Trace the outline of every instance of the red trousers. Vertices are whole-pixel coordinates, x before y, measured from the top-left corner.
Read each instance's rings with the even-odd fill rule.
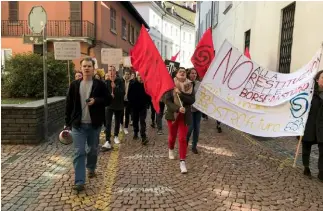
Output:
[[[176,122],[173,122],[169,120],[168,121],[167,120],[169,133],[168,138],[168,145],[169,149],[173,150],[175,145],[176,138],[178,130],[179,128],[179,138],[178,136],[179,142],[179,154],[180,160],[185,160],[187,151],[187,143],[186,138],[188,130],[188,125],[187,127],[184,121],[184,114],[180,113],[177,117],[175,121]]]

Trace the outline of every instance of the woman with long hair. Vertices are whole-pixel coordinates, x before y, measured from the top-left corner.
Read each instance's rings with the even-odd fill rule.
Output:
[[[188,145],[192,132],[193,132],[192,151],[194,154],[198,154],[197,148],[197,144],[199,136],[200,129],[200,125],[202,114],[203,113],[192,106],[191,108],[192,116],[192,123],[190,126],[188,131],[186,141],[187,139],[187,145]],[[192,68],[187,71],[187,76],[193,83],[194,87],[193,91],[194,95],[195,95],[200,85],[200,81],[198,80],[198,76],[197,71],[193,68]]]
[[[323,69],[316,74],[315,79],[315,85],[313,97],[311,102],[311,106],[309,114],[305,128],[304,135],[302,141],[302,157],[304,169],[304,175],[311,177],[310,167],[309,169],[311,148],[313,144],[318,144],[319,152],[318,166],[319,172],[318,177],[321,182],[323,182]]]
[[[174,152],[174,148],[178,130],[179,130],[179,137],[178,135],[179,143],[179,149],[180,167],[181,173],[187,173],[187,170],[185,162],[187,150],[187,145],[186,138],[188,130],[188,126],[191,124],[192,118],[191,109],[191,105],[195,102],[195,98],[193,90],[193,83],[187,79],[186,74],[185,68],[179,68],[174,79],[175,87],[174,89],[165,93],[164,97],[164,101],[167,107],[165,118],[167,121],[169,133],[168,137],[169,159],[175,159]]]

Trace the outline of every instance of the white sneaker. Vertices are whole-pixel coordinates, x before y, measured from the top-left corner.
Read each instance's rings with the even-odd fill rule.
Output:
[[[185,161],[180,161],[180,165],[181,173],[183,174],[187,173],[187,169],[186,166]]]
[[[104,145],[101,147],[105,148],[110,149],[112,148],[109,142],[107,140]]]
[[[175,159],[174,150],[169,149],[169,159],[174,160]]]
[[[127,128],[124,128],[123,130],[125,135],[127,135],[129,133]]]
[[[119,144],[120,142],[119,138],[116,136],[115,135],[114,140],[115,144]]]

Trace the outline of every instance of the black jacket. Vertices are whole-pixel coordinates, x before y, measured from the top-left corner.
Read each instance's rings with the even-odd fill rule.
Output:
[[[318,92],[314,92],[313,98],[311,102],[311,106],[310,110],[305,129],[303,139],[301,139],[305,142],[319,143],[323,143],[323,99],[321,99]]]
[[[89,106],[89,110],[91,118],[92,124],[95,127],[99,127],[103,124],[105,117],[105,106],[109,105],[111,101],[111,96],[109,96],[105,85],[102,81],[95,79],[94,78],[91,92],[89,98],[95,98],[95,103],[91,106]],[[66,99],[65,122],[66,127],[72,127],[79,128],[81,123],[82,112],[80,94],[80,84],[82,80],[74,80],[70,85]]]
[[[113,97],[111,103],[108,107],[109,109],[118,110],[123,110],[124,108],[124,101],[125,89],[125,85],[122,78],[116,77],[115,82],[116,87],[114,89],[114,99]],[[111,84],[111,80],[106,80],[105,82],[109,94],[111,97],[112,89]]]
[[[128,96],[128,100],[132,109],[138,110],[147,109],[150,102],[150,98],[148,94],[146,92],[144,86],[144,84],[139,82],[138,80],[133,80],[129,85]]]

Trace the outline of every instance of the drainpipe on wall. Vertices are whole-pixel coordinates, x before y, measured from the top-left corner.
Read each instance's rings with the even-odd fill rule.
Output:
[[[179,48],[181,52],[181,41],[182,43],[181,38],[181,33],[182,35],[181,31],[181,27],[186,23],[182,22],[182,24],[180,26],[180,48]]]
[[[97,1],[94,1],[94,39],[92,43],[93,44],[89,46],[87,50],[87,54],[90,55],[90,50],[96,46],[97,32]]]

